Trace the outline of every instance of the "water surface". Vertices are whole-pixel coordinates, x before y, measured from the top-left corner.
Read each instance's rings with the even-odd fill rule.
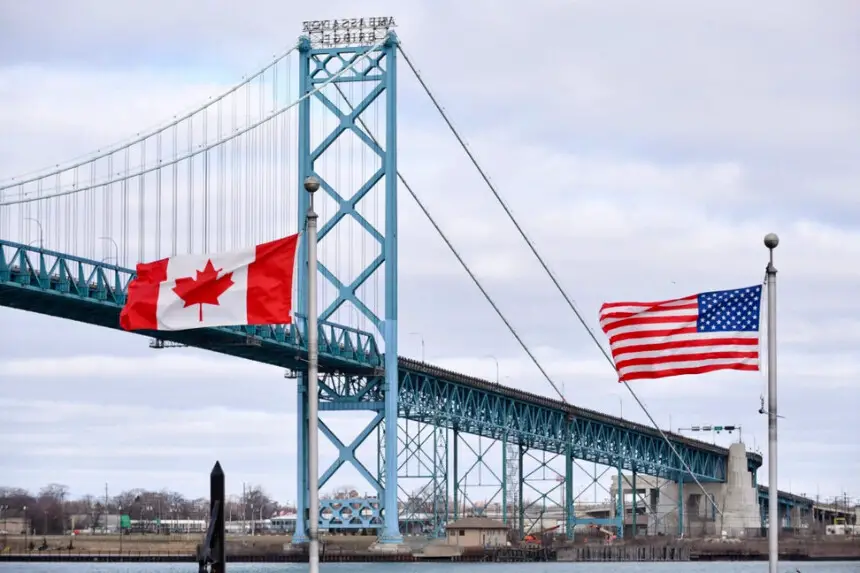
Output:
[[[768,562],[639,563],[621,562],[593,563],[536,563],[520,564],[438,563],[356,563],[352,564],[334,563],[324,563],[319,566],[322,573],[523,573],[524,567],[530,573],[768,573]],[[140,563],[32,563],[0,563],[0,573],[197,573],[197,565],[190,563],[156,564]],[[780,562],[780,573],[860,573],[860,562],[806,562],[800,563]],[[303,573],[308,569],[307,564],[256,564],[228,563],[228,573]]]

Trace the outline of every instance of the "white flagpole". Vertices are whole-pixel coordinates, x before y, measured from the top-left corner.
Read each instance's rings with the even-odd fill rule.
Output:
[[[766,268],[767,300],[768,386],[768,464],[769,468],[768,485],[768,535],[769,557],[769,573],[778,573],[778,540],[780,525],[778,509],[777,446],[777,363],[776,336],[776,278],[777,270],[773,263],[773,251],[778,246],[779,238],[775,233],[768,233],[764,239],[764,244],[769,250],[769,262]]]
[[[304,188],[309,194],[309,205],[307,215],[307,231],[308,271],[307,275],[308,293],[307,339],[308,343],[308,428],[307,432],[308,448],[308,514],[307,519],[309,543],[309,573],[319,573],[319,544],[318,537],[319,513],[318,426],[318,343],[317,312],[317,215],[314,210],[313,201],[314,193],[320,188],[320,182],[316,177],[310,176],[304,181]]]

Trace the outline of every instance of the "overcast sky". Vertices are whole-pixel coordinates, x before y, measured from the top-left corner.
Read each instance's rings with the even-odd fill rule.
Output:
[[[781,442],[779,487],[797,493],[860,496],[860,383],[860,301],[860,74],[860,5],[852,0],[734,1],[534,0],[530,2],[369,1],[357,13],[355,3],[248,0],[241,8],[227,1],[54,2],[0,5],[0,148],[0,179],[72,159],[159,123],[222,90],[295,42],[303,20],[393,14],[400,39],[474,152],[593,328],[602,301],[662,299],[707,290],[754,285],[762,279],[766,256],[761,237],[770,230],[778,233]],[[282,501],[295,499],[295,384],[277,369],[192,350],[151,351],[145,338],[0,308],[0,484],[36,489],[47,482],[65,482],[75,494],[139,487],[174,489],[193,496],[205,494],[210,464],[220,458],[234,492],[244,482],[260,483]],[[399,136],[400,168],[574,404],[647,422],[539,267],[401,61]],[[457,369],[494,380],[497,361],[502,382],[550,396],[552,391],[407,196],[401,191],[400,353]],[[635,388],[662,427],[736,423],[749,449],[766,447],[766,418],[757,415],[765,374],[719,373],[635,384]],[[354,436],[356,416],[328,417],[333,427]],[[354,471],[341,470],[333,482],[368,490]],[[323,469],[335,452],[323,439]],[[702,437],[726,445],[731,437]],[[581,473],[576,488],[591,480]]]

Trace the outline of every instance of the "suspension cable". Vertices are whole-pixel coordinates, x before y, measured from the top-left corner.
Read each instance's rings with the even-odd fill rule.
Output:
[[[0,180],[0,191],[21,185],[27,184],[75,169],[126,149],[164,132],[197,114],[222,101],[227,97],[247,85],[296,51],[300,45],[297,43],[287,51],[275,56],[270,62],[250,75],[244,76],[241,81],[217,96],[209,98],[206,102],[187,112],[173,118],[170,122],[161,124],[137,134],[133,139],[109,145],[104,149],[74,158],[67,165],[44,168],[19,175],[10,179]],[[27,179],[18,179],[22,177]]]
[[[430,213],[426,207],[399,171],[397,177],[410,194],[429,221],[482,294],[541,373],[561,398],[562,402],[567,403],[563,393],[559,389],[525,342],[484,287]],[[361,117],[357,117],[357,121],[374,143],[379,145],[378,140]],[[339,85],[335,83],[335,87],[346,103],[351,113],[355,110]]]
[[[31,191],[20,193],[16,199],[0,201],[0,207],[33,202],[80,193],[95,188],[124,181],[154,172],[211,150],[216,147],[234,139],[283,114],[326,87],[368,57],[388,40],[387,36],[368,49],[315,88],[282,108],[271,113],[265,117],[238,130],[208,145],[202,145],[191,150],[182,155],[178,155],[167,161],[160,162],[149,167],[141,166],[140,171],[124,173],[121,177],[112,178],[89,185],[80,186],[46,195],[29,196],[35,193]]]
[[[531,251],[549,277],[595,345],[613,369],[617,371],[615,364],[606,348],[601,344],[594,331],[585,320],[583,316],[567,293],[516,219],[514,215],[472,153],[468,146],[403,48],[401,43],[398,49],[429,98],[468,157]],[[620,380],[653,425],[680,461],[684,468],[695,481],[707,498],[710,498],[704,488],[687,463],[654,419],[638,396],[625,380]],[[710,500],[717,512],[722,513],[715,502]]]

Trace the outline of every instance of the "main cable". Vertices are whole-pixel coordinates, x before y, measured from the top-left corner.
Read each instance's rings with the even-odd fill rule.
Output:
[[[276,56],[267,64],[253,73],[243,77],[241,81],[217,96],[211,97],[204,103],[191,110],[179,115],[175,115],[170,122],[147,129],[128,140],[109,145],[103,150],[98,150],[72,159],[69,165],[44,168],[4,180],[0,180],[0,191],[34,182],[48,177],[63,173],[122,151],[155,136],[163,133],[199,113],[221,102],[227,97],[247,85],[286,58],[300,47],[297,43],[288,50]]]
[[[354,68],[388,40],[387,35],[355,58],[347,65],[321,83],[317,87],[285,106],[271,113],[265,117],[238,130],[210,144],[204,144],[170,160],[158,163],[150,167],[141,166],[141,170],[136,172],[130,171],[119,177],[99,182],[94,185],[87,185],[35,197],[29,197],[33,192],[20,192],[19,199],[0,201],[0,207],[27,203],[75,194],[94,188],[114,183],[123,182],[135,177],[139,177],[197,156],[227,142],[231,141],[288,111],[335,81],[342,75]],[[17,186],[24,183],[16,183]]]
[[[615,364],[610,354],[601,343],[578,309],[525,232],[483,169],[425,81],[403,48],[401,43],[398,49],[429,98],[466,154],[529,248],[590,337],[612,368],[617,371]],[[629,385],[626,380],[620,380],[653,425],[663,438],[702,491],[710,499],[704,488],[687,463],[654,419],[638,396]],[[715,502],[711,500],[712,504],[718,513],[722,513]]]
[[[398,170],[397,177],[410,194],[431,224],[482,294],[538,369],[561,398],[562,402],[567,403],[563,393],[558,388],[552,379],[514,327],[507,318],[462,257],[458,251],[409,184]],[[379,145],[378,140],[360,116],[356,119],[361,127],[375,144]],[[335,87],[344,100],[351,113],[355,112],[354,108],[339,85],[335,83]]]

